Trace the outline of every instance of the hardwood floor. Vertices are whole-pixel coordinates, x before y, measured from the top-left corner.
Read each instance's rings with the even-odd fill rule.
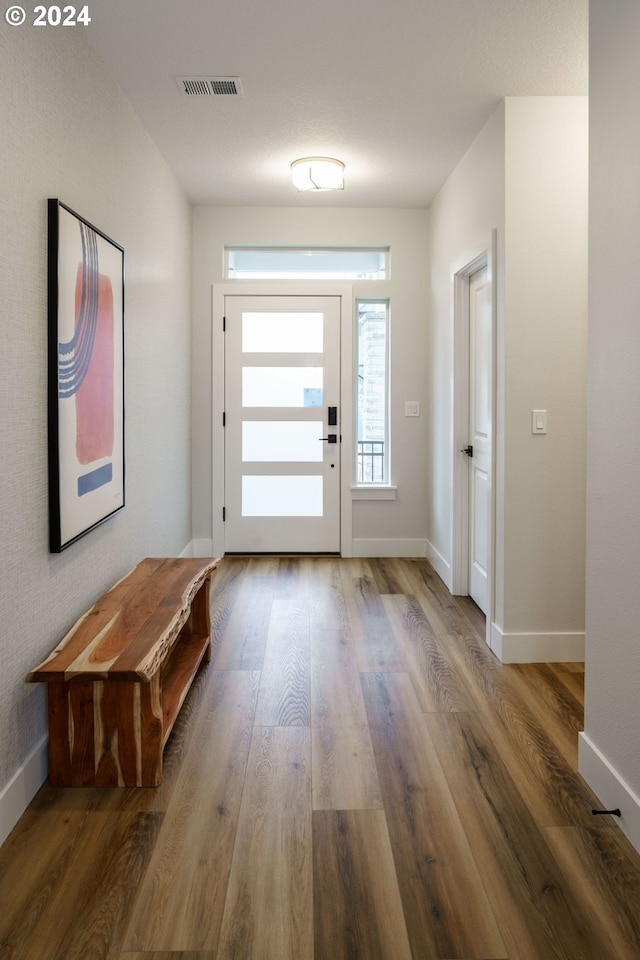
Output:
[[[582,723],[583,671],[575,664],[502,666],[484,645],[484,619],[470,600],[451,597],[426,560],[225,557],[212,581],[213,658],[194,683],[165,751],[163,783],[156,789],[55,789],[44,786],[0,851],[0,959],[5,960],[638,960],[640,956],[640,857],[608,817],[592,818],[595,799],[577,772],[577,733]]]

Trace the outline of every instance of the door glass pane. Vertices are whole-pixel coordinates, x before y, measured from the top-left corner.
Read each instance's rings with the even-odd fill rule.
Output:
[[[242,476],[242,517],[321,517],[323,513],[323,476]]]
[[[321,441],[323,426],[323,421],[300,422],[284,421],[245,421],[242,425],[242,462],[319,462],[323,460],[323,445]]]
[[[243,367],[242,407],[289,407],[322,406],[323,367]],[[308,402],[311,396],[315,402]]]
[[[306,353],[323,351],[323,313],[319,312],[307,313],[243,312],[242,317],[242,352],[264,352],[268,353],[279,352],[299,352]]]

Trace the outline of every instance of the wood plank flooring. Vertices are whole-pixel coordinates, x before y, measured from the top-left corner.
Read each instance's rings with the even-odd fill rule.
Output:
[[[640,858],[609,818],[592,818],[593,796],[577,772],[577,736],[583,713],[583,670],[575,664],[501,666],[484,644],[484,618],[470,600],[452,597],[426,561],[284,557],[224,558],[212,582],[213,657],[194,683],[165,751],[163,783],[157,789],[42,789],[0,851],[0,959],[5,960],[640,960]]]

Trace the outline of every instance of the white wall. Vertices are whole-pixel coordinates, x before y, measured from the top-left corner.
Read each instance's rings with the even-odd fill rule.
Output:
[[[582,657],[584,598],[586,425],[587,259],[588,223],[588,103],[585,97],[532,97],[506,99],[505,332],[505,383],[504,566],[504,604],[502,626],[514,650],[529,643],[528,636],[538,637],[548,650],[547,659],[570,659],[571,646]],[[548,410],[548,435],[531,435],[531,410]]]
[[[190,209],[180,189],[121,94],[78,30],[15,29],[0,27],[0,91],[2,114],[0,145],[0,322],[2,329],[0,392],[2,451],[0,462],[1,557],[0,561],[0,840],[7,833],[43,777],[42,746],[46,731],[44,687],[24,684],[24,675],[51,651],[77,617],[110,585],[145,555],[178,555],[190,541]],[[57,197],[124,246],[126,262],[126,506],[122,512],[58,556],[48,553],[46,384],[47,300],[47,197]]]
[[[426,530],[426,459],[425,418],[404,417],[404,400],[419,400],[423,412],[426,398],[427,214],[424,210],[276,208],[194,208],[194,279],[193,404],[194,412],[193,445],[194,453],[193,518],[194,540],[208,544],[212,539],[212,456],[222,454],[222,433],[217,419],[212,423],[212,377],[211,288],[223,281],[223,253],[225,244],[349,246],[391,246],[391,280],[353,283],[353,296],[389,297],[391,302],[391,401],[392,483],[398,486],[396,501],[353,502],[353,533],[356,553],[373,544],[377,552],[388,544],[418,544],[424,553]],[[214,344],[221,350],[220,318],[216,317]],[[349,468],[349,457],[343,457],[344,468]]]
[[[586,689],[585,732],[581,742],[580,767],[607,809],[622,808],[622,827],[640,851],[640,752],[637,745],[640,728],[640,492],[640,329],[637,292],[640,258],[640,118],[637,108],[637,92],[640,87],[640,8],[634,0],[591,0],[590,139],[589,432],[587,522]]]
[[[451,392],[452,370],[452,272],[493,228],[497,228],[496,461],[496,551],[492,646],[505,661],[582,659],[584,636],[584,544],[587,210],[587,98],[542,97],[538,98],[506,98],[439,193],[430,211],[431,278],[429,368],[433,391],[431,397],[429,539],[446,580],[452,561]],[[549,431],[545,437],[531,435],[531,410],[548,409]]]

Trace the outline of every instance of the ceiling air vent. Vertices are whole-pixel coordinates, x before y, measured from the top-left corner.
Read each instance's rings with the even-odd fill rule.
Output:
[[[183,95],[196,97],[229,96],[244,97],[240,77],[184,76],[175,78]]]

